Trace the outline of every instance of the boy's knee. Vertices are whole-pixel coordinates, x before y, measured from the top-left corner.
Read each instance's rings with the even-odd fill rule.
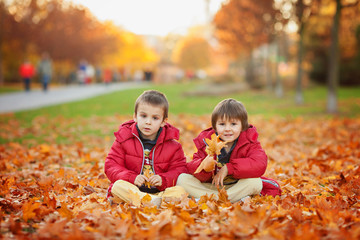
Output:
[[[127,182],[123,180],[117,180],[113,185],[111,189],[112,194],[114,189],[115,190],[119,188],[120,186],[125,185],[123,184]]]
[[[260,178],[247,178],[249,179],[244,179],[246,183],[246,185],[253,187],[255,191],[256,191],[260,192],[262,189],[262,182]]]
[[[183,173],[179,175],[177,180],[177,184],[175,185],[179,186],[180,184],[180,186],[184,184],[184,183],[190,179],[191,179],[192,175],[184,173]]]

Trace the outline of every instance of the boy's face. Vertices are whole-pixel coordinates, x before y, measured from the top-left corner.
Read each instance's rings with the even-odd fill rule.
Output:
[[[241,120],[237,119],[226,119],[222,118],[224,119],[218,119],[216,122],[216,130],[221,139],[230,143],[236,140],[239,136],[241,132],[242,128]]]
[[[150,140],[154,140],[156,137],[158,130],[165,125],[167,119],[163,119],[164,113],[164,112],[163,108],[145,103],[140,103],[137,110],[137,113],[134,114],[134,120],[137,124],[143,137]]]

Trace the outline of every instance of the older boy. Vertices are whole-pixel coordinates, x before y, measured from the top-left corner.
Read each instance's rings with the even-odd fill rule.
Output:
[[[152,197],[152,202],[157,205],[160,205],[162,197],[180,197],[186,193],[183,188],[175,185],[179,174],[187,172],[186,165],[186,159],[181,145],[175,140],[179,140],[179,130],[166,122],[168,117],[168,112],[169,104],[164,94],[154,90],[149,90],[141,94],[136,101],[133,119],[122,124],[117,132],[114,133],[116,138],[106,159],[105,164],[105,172],[111,183],[108,192],[126,202],[131,202],[131,194],[136,194],[141,198],[148,194]]]

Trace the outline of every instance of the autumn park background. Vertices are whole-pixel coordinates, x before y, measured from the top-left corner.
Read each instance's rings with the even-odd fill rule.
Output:
[[[0,113],[0,238],[6,239],[313,239],[360,239],[360,229],[360,0],[226,0],[214,15],[208,15],[207,23],[189,28],[185,34],[171,33],[165,36],[153,36],[136,34],[110,21],[99,21],[87,7],[64,0],[0,0],[0,97],[15,93],[31,94],[40,90],[40,77],[34,74],[31,93],[24,93],[19,67],[25,59],[36,65],[46,51],[53,61],[53,74],[48,95],[57,89],[75,86],[80,87],[133,83],[134,87],[83,100],[33,109]],[[145,89],[156,89],[165,93],[170,103],[169,122],[180,129],[180,140],[189,162],[195,150],[192,140],[201,130],[210,126],[210,114],[216,104],[223,99],[231,97],[243,102],[249,114],[249,121],[257,127],[260,141],[268,156],[268,167],[265,175],[278,180],[283,191],[281,197],[257,196],[232,205],[223,192],[218,201],[207,195],[197,202],[187,197],[175,202],[165,202],[157,209],[144,198],[139,207],[129,204],[112,205],[105,199],[109,182],[103,171],[105,157],[114,139],[113,134],[121,123],[131,118],[135,100]],[[78,80],[79,63],[85,63],[94,70],[85,83]],[[13,101],[0,104],[13,105]]]

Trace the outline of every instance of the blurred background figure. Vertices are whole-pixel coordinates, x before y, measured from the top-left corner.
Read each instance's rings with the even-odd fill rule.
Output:
[[[143,72],[140,70],[136,70],[133,75],[133,78],[135,82],[141,82],[143,79]]]
[[[112,78],[112,73],[111,69],[107,67],[107,68],[104,69],[103,74],[103,82],[107,85],[111,82]]]
[[[38,67],[38,72],[39,76],[43,89],[44,92],[46,92],[48,88],[48,84],[50,83],[52,75],[52,62],[48,53],[46,52],[45,51],[42,55],[41,61],[39,62]]]
[[[29,60],[25,59],[25,61],[20,65],[19,72],[20,75],[23,80],[24,84],[25,91],[30,91],[30,86],[32,77],[35,75],[35,69],[33,65],[31,64]]]
[[[145,81],[152,81],[153,77],[153,72],[149,69],[147,69],[144,71]]]
[[[86,76],[87,76],[86,72],[87,66],[87,62],[85,60],[81,60],[78,67],[77,76],[78,81],[80,85],[82,85],[86,83]]]
[[[85,71],[86,72],[85,83],[87,84],[91,84],[89,83],[93,82],[93,80],[95,76],[95,68],[92,66],[94,65],[88,64]]]

